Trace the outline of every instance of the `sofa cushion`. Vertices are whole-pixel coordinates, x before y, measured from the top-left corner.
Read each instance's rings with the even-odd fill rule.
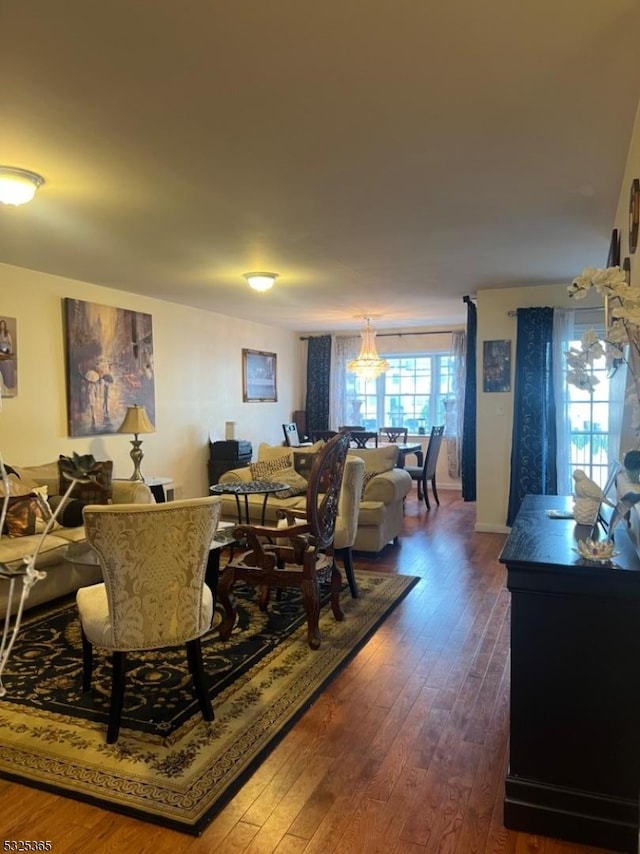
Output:
[[[273,480],[278,483],[284,483],[290,485],[290,489],[284,490],[274,494],[274,499],[281,500],[294,496],[306,494],[308,486],[307,480],[302,476],[293,468],[288,468],[277,472],[273,476]]]
[[[348,454],[359,457],[365,461],[365,473],[368,471],[384,472],[392,470],[396,465],[398,457],[398,448],[394,444],[377,448],[353,449],[349,450]]]
[[[275,475],[280,472],[292,468],[292,462],[287,454],[286,456],[271,458],[249,464],[252,479],[257,480],[273,480]]]
[[[47,486],[49,495],[53,495],[57,494],[59,486],[59,477],[57,460],[40,465],[24,467],[15,467],[19,475],[22,482],[28,482]]]
[[[93,471],[95,479],[87,483],[76,483],[69,497],[83,501],[88,504],[108,504],[112,502],[113,461],[107,460],[105,461],[97,461]],[[59,494],[64,495],[69,487],[69,481],[63,474],[58,460],[59,482]]]

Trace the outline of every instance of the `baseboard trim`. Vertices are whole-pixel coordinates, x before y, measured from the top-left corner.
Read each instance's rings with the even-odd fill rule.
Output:
[[[492,533],[509,534],[511,529],[505,525],[496,525],[484,523],[476,523],[474,528],[475,532],[482,533]]]

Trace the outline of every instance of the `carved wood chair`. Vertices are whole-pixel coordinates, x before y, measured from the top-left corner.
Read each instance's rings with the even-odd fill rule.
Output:
[[[439,505],[439,501],[436,484],[436,472],[437,462],[444,431],[444,425],[440,425],[432,428],[423,466],[405,466],[405,470],[411,475],[412,479],[417,481],[418,497],[420,499],[424,498],[427,509],[430,510],[430,505],[427,490],[427,481],[430,481],[435,501]]]
[[[107,742],[111,744],[118,740],[124,697],[126,657],[128,652],[185,645],[189,669],[204,720],[213,720],[214,714],[205,684],[200,639],[210,628],[213,614],[213,593],[204,582],[210,548],[219,520],[222,501],[217,496],[182,500],[156,505],[91,505],[83,510],[86,539],[97,555],[105,582],[80,589],[76,598],[82,630],[83,664],[83,693],[91,689],[94,645],[112,652],[112,680]]]
[[[297,587],[301,589],[307,620],[308,643],[313,650],[320,647],[319,615],[320,603],[319,587],[321,579],[331,582],[331,603],[334,616],[338,621],[345,618],[340,608],[341,574],[334,559],[334,542],[339,499],[349,441],[348,434],[339,434],[328,441],[324,447],[316,454],[309,478],[306,500],[305,521],[294,520],[291,516],[277,528],[260,526],[240,525],[234,530],[237,538],[246,538],[249,549],[230,561],[220,575],[218,586],[218,600],[225,610],[220,629],[220,638],[225,641],[230,635],[236,620],[237,613],[232,591],[236,582],[242,582],[260,588],[259,604],[263,610],[267,609],[271,588]]]
[[[380,438],[389,443],[396,443],[398,442],[407,443],[408,439],[408,428],[402,427],[381,427],[379,431]]]

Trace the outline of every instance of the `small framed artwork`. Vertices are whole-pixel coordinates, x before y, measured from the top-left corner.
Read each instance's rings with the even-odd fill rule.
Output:
[[[277,354],[247,349],[242,349],[243,390],[243,402],[277,402]]]
[[[0,316],[0,397],[16,397],[18,390],[17,347],[17,322],[15,318]]]
[[[483,342],[483,392],[511,392],[511,340],[493,340]]]
[[[629,250],[630,254],[634,254],[637,248],[638,242],[638,235],[640,223],[640,179],[634,178],[631,185],[629,208]]]
[[[607,262],[607,267],[620,266],[621,258],[621,232],[617,229],[613,229],[610,244]]]

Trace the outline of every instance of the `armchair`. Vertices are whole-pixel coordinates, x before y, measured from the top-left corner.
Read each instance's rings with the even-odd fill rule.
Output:
[[[91,505],[84,509],[84,521],[87,540],[98,556],[105,582],[78,590],[76,598],[82,630],[83,665],[83,691],[88,692],[91,686],[94,645],[112,651],[112,679],[107,744],[118,740],[124,697],[126,656],[128,652],[186,645],[188,663],[204,720],[213,720],[214,714],[205,684],[200,639],[210,628],[213,612],[213,596],[204,579],[210,548],[220,516],[220,498],[208,497],[176,501],[158,505]]]

